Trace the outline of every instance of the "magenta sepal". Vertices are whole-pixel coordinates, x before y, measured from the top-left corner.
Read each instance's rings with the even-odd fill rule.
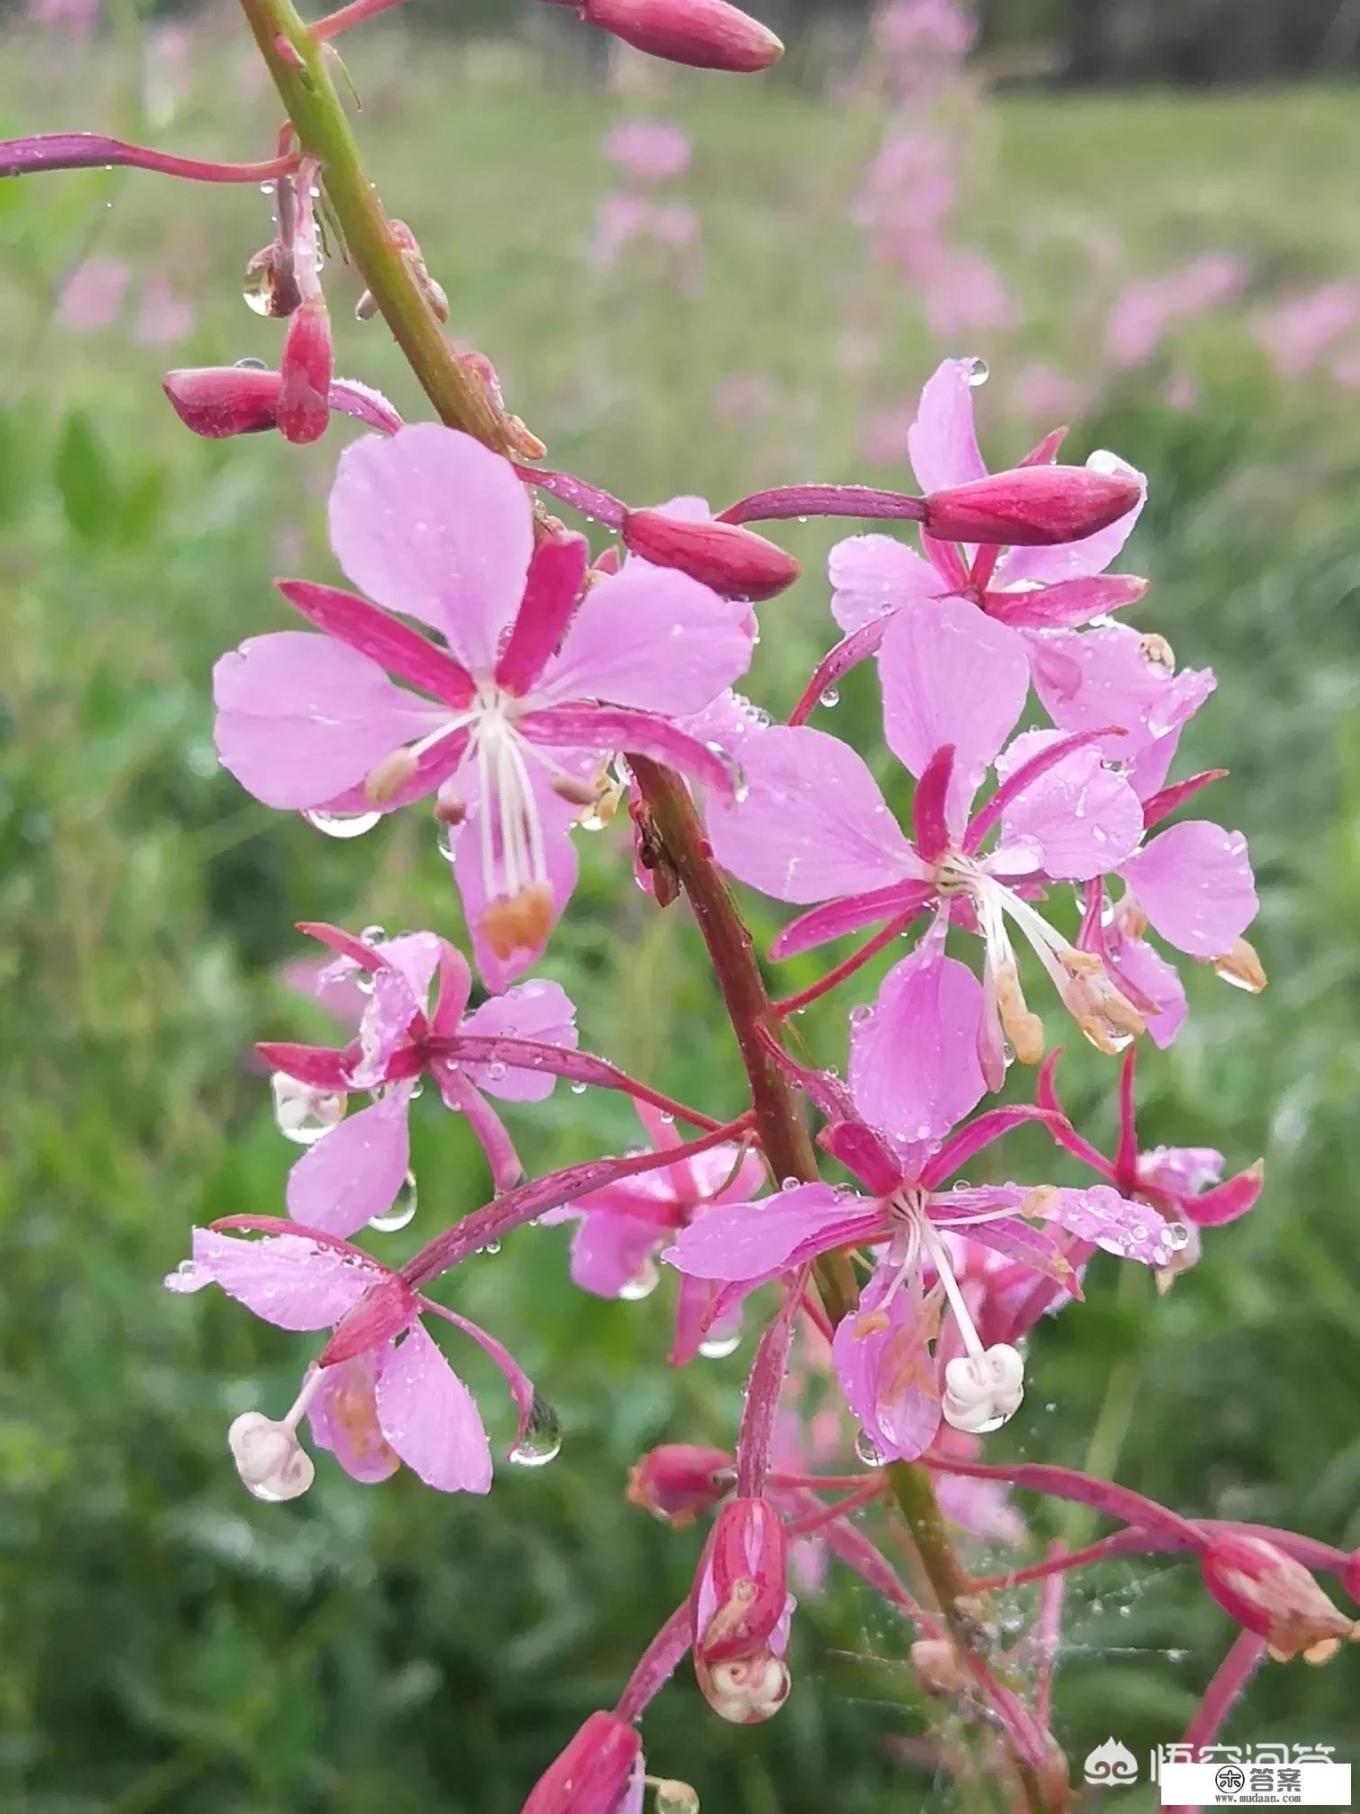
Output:
[[[769,1467],[776,1420],[797,1312],[810,1277],[810,1268],[804,1267],[790,1280],[783,1305],[761,1336],[748,1377],[737,1450],[737,1494],[748,1497],[762,1491]]]
[[[468,1064],[487,1065],[501,1063],[513,1069],[565,1077],[576,1082],[621,1091],[664,1112],[708,1131],[718,1128],[720,1123],[640,1083],[609,1062],[592,1054],[506,1035],[455,1035],[431,1038],[424,1043],[426,1052]]]
[[[697,1570],[691,1598],[695,1660],[708,1665],[745,1659],[767,1649],[787,1606],[787,1544],[781,1515],[767,1498],[743,1497],[729,1500],[720,1507]]]
[[[592,1713],[530,1791],[521,1814],[623,1814],[630,1788],[641,1766],[641,1740],[634,1727],[616,1714],[600,1711]]]
[[[616,1713],[619,1718],[636,1719],[670,1678],[690,1648],[690,1606],[687,1598],[669,1617],[654,1637],[639,1661],[617,1704]]]
[[[189,180],[216,183],[252,183],[272,180],[291,173],[300,161],[296,153],[253,164],[233,164],[185,158],[94,133],[38,134],[0,143],[0,177],[54,171],[117,166],[145,169]]]

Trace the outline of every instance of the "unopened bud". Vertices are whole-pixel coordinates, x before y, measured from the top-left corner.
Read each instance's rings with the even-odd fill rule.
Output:
[[[733,1485],[732,1457],[725,1452],[696,1445],[670,1444],[655,1448],[640,1459],[629,1472],[626,1499],[674,1527],[691,1523],[699,1513],[714,1506]]]
[[[716,1712],[736,1724],[756,1723],[772,1716],[787,1698],[791,1681],[784,1660],[791,1607],[787,1586],[787,1544],[779,1512],[765,1499],[747,1497],[731,1500],[721,1507],[697,1569],[691,1600],[694,1669],[702,1693]]]
[[[601,1711],[592,1713],[531,1790],[521,1814],[622,1814],[641,1805],[641,1742],[635,1727],[614,1714]]]
[[[258,1412],[247,1412],[236,1418],[228,1430],[228,1442],[241,1480],[253,1497],[268,1503],[279,1503],[299,1497],[311,1486],[314,1476],[314,1464],[301,1446],[293,1430],[285,1423],[272,1420]]]
[[[281,387],[278,410],[278,426],[285,439],[294,444],[306,444],[321,438],[330,422],[329,393],[333,367],[332,345],[329,315],[324,301],[318,295],[303,303],[290,318],[280,364]]]
[[[654,508],[628,512],[622,527],[622,541],[629,551],[655,565],[679,569],[726,598],[760,601],[774,596],[796,581],[801,570],[798,562],[780,547],[743,526],[710,519],[680,518]]]
[[[687,66],[738,73],[754,73],[769,67],[783,56],[783,42],[765,26],[725,0],[576,0],[578,16],[648,54]]]
[[[228,366],[224,367],[171,370],[162,380],[162,388],[182,422],[195,433],[206,438],[222,438],[270,430],[276,426],[281,383],[279,372],[249,367]]]
[[[1228,951],[1213,960],[1214,973],[1233,986],[1254,994],[1262,992],[1267,985],[1268,979],[1256,950],[1246,938],[1238,937]]]
[[[1238,1623],[1266,1638],[1271,1657],[1282,1662],[1299,1655],[1312,1664],[1327,1661],[1343,1643],[1360,1637],[1360,1623],[1346,1616],[1326,1597],[1307,1568],[1266,1540],[1244,1533],[1228,1532],[1215,1536],[1201,1556],[1202,1576],[1211,1595]]]
[[[978,1355],[959,1356],[946,1363],[942,1412],[945,1419],[952,1427],[975,1434],[985,1434],[1002,1426],[1018,1409],[1024,1397],[1024,1365],[1020,1353],[1008,1343],[996,1343]]]
[[[1124,473],[1095,471],[1090,468],[1056,465],[1017,468],[930,494],[925,500],[924,530],[938,540],[1027,546],[1057,545],[1084,539],[1124,516],[1137,505],[1142,491],[1135,477]]]

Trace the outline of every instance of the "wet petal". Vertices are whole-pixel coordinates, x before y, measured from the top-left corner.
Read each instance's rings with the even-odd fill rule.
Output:
[[[923,944],[892,969],[884,979],[873,1008],[852,1016],[849,1076],[856,1106],[866,1120],[901,1142],[915,1143],[939,1140],[979,1102],[986,1087],[976,1051],[984,995],[979,981],[965,965]]]
[[[928,493],[969,483],[987,475],[977,443],[974,424],[972,376],[976,367],[973,359],[951,359],[943,361],[922,390],[916,417],[908,433],[908,450],[913,471],[921,491]]]
[[[879,532],[850,537],[834,546],[828,558],[828,574],[833,590],[832,615],[847,634],[920,598],[938,596],[948,591],[947,584],[931,564],[895,538]]]
[[[1001,844],[1024,840],[1038,848],[1039,866],[1052,876],[1070,880],[1086,880],[1113,870],[1140,842],[1144,827],[1141,801],[1127,781],[1104,765],[1100,749],[1085,748],[1074,751],[1042,774],[1015,799],[1001,818]],[[1020,765],[1062,739],[1062,732],[1032,731],[1016,737],[997,761],[997,775],[1003,781]]]
[[[919,1279],[909,1281],[904,1289],[892,1288],[892,1274],[884,1268],[865,1290],[858,1310],[842,1319],[833,1338],[833,1363],[844,1397],[879,1454],[886,1459],[912,1460],[928,1449],[940,1426],[940,1398],[929,1342],[938,1320],[924,1309]]]
[[[402,745],[424,735],[441,722],[441,712],[395,686],[375,663],[332,638],[306,632],[282,632],[249,639],[219,660],[214,670],[215,738],[221,762],[249,792],[269,806],[285,810],[320,807],[361,782],[378,762]]]
[[[1121,868],[1152,926],[1175,947],[1198,958],[1213,958],[1225,953],[1256,916],[1257,900],[1245,837],[1206,821],[1184,821],[1166,828]]]
[[[442,1491],[486,1493],[491,1486],[492,1466],[488,1440],[474,1399],[420,1323],[415,1321],[400,1340],[383,1348],[379,1361],[376,1406],[382,1432],[395,1452],[425,1483]]]
[[[603,1298],[616,1298],[643,1275],[664,1232],[653,1223],[641,1222],[619,1213],[601,1212],[584,1215],[572,1243],[570,1269],[572,1280],[582,1290]]]
[[[742,881],[782,900],[806,903],[879,888],[924,873],[861,757],[838,739],[810,728],[773,727],[747,736],[740,752],[747,792],[740,801],[712,806],[706,826],[718,862]]]
[[[477,1037],[515,1037],[574,1051],[580,1036],[575,1025],[575,1007],[560,984],[538,978],[516,986],[488,1000],[464,1020],[460,1032]],[[553,1073],[525,1070],[508,1064],[470,1065],[460,1066],[479,1089],[506,1101],[538,1102],[551,1095],[557,1080]]]
[[[1173,1251],[1167,1239],[1167,1223],[1149,1207],[1126,1199],[1110,1186],[1101,1185],[1083,1189],[1047,1189],[1034,1195],[1044,1199],[1036,1211],[1084,1241],[1092,1241],[1103,1250],[1155,1267],[1168,1265]]]
[[[342,1236],[351,1235],[388,1210],[405,1182],[410,1160],[407,1118],[410,1085],[394,1087],[382,1100],[345,1119],[316,1142],[293,1167],[286,1188],[289,1214],[301,1224]]]
[[[1107,965],[1117,986],[1123,981],[1129,984],[1150,1037],[1159,1048],[1165,1049],[1173,1043],[1187,1016],[1188,1008],[1184,986],[1176,969],[1147,940],[1120,935],[1117,925],[1106,932],[1104,942]],[[1156,1004],[1151,1009],[1145,1003]]]
[[[213,1282],[264,1320],[288,1330],[309,1331],[333,1326],[385,1275],[383,1268],[318,1244],[299,1234],[248,1239],[198,1228],[193,1231],[191,1267],[171,1274],[166,1281],[170,1289],[188,1293]]]
[[[717,1206],[679,1233],[676,1241],[661,1257],[689,1276],[728,1281],[754,1279],[782,1269],[806,1242],[836,1246],[846,1229],[848,1240],[867,1220],[864,1200],[824,1184],[805,1184],[755,1203]]]
[[[330,500],[331,545],[349,580],[386,608],[412,615],[442,631],[454,655],[477,676],[494,670],[500,634],[510,624],[522,596],[533,541],[532,510],[527,493],[508,462],[466,434],[435,424],[417,424],[387,439],[369,435],[351,444],[341,456]]]

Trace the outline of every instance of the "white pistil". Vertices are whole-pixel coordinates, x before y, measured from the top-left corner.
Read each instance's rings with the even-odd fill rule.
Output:
[[[516,722],[520,701],[489,683],[480,689],[473,709],[471,747],[477,765],[479,846],[486,902],[479,926],[495,954],[503,959],[543,941],[552,919],[552,894],[541,818],[525,753],[535,753],[523,741]]]
[[[918,1212],[920,1241],[931,1258],[963,1341],[967,1355],[953,1358],[945,1365],[945,1388],[941,1402],[944,1419],[955,1428],[983,1434],[999,1427],[1015,1413],[1024,1396],[1024,1363],[1017,1349],[1005,1342],[984,1347],[953,1269],[947,1248],[922,1208]],[[985,1215],[975,1220],[995,1219]]]
[[[259,1412],[248,1412],[236,1418],[228,1430],[228,1441],[241,1480],[253,1497],[270,1504],[297,1498],[311,1486],[314,1476],[314,1464],[301,1446],[295,1431],[323,1380],[322,1368],[314,1367],[308,1371],[294,1405],[282,1420],[272,1420]]]

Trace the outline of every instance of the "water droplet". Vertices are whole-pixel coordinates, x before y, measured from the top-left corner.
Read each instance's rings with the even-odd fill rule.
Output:
[[[655,1262],[648,1256],[631,1279],[620,1288],[618,1295],[621,1300],[630,1302],[643,1300],[651,1295],[657,1288],[660,1282],[660,1274]]]
[[[389,1210],[385,1214],[370,1218],[368,1226],[375,1231],[382,1233],[399,1231],[409,1225],[416,1213],[418,1202],[417,1184],[414,1174],[409,1170]]]
[[[698,1351],[700,1356],[713,1360],[722,1360],[733,1354],[740,1345],[742,1331],[738,1328],[729,1333],[714,1333],[699,1344]]]
[[[803,1181],[794,1175],[781,1179],[780,1184],[780,1191],[786,1193],[797,1190]]]
[[[243,300],[253,313],[266,318],[273,316],[277,283],[273,266],[267,259],[246,270],[242,286]]]
[[[691,1785],[675,1779],[661,1779],[655,1783],[654,1814],[699,1814],[700,1808],[699,1797]]]
[[[275,1072],[271,1078],[275,1117],[281,1132],[295,1144],[312,1146],[340,1122],[345,1114],[346,1100],[343,1094],[321,1091],[282,1072]]]
[[[990,370],[986,361],[975,356],[968,363],[968,383],[970,387],[977,388],[985,384],[990,376]]]
[[[1170,1222],[1165,1228],[1163,1232],[1166,1245],[1173,1252],[1183,1250],[1189,1243],[1191,1236],[1191,1229],[1184,1222]]]
[[[675,1118],[674,1113],[667,1111],[662,1111],[659,1115],[659,1119],[662,1124],[669,1125],[673,1125]]]
[[[576,1080],[571,1083],[570,1088],[572,1094],[577,1095],[583,1095],[586,1091],[588,1087],[587,1082],[580,1080]]]
[[[486,1066],[486,1078],[492,1082],[498,1082],[503,1080],[507,1073],[507,1068],[504,1062],[499,1060],[495,1060]]]
[[[522,1435],[508,1453],[508,1460],[526,1468],[540,1468],[555,1459],[562,1447],[562,1431],[559,1417],[553,1406],[535,1391],[529,1418]]]
[[[499,1254],[501,1250],[502,1244],[499,1240],[491,1240],[483,1245],[478,1251],[482,1253],[493,1257]]]
[[[362,836],[374,827],[382,817],[381,813],[373,812],[337,814],[316,810],[307,810],[302,813],[303,818],[316,829],[333,838],[347,840]]]
[[[838,705],[840,697],[839,690],[834,686],[829,686],[823,690],[820,696],[820,705],[831,709]]]
[[[453,835],[449,828],[441,825],[438,830],[437,837],[437,846],[438,854],[449,862],[453,862],[455,851]]]
[[[868,1433],[861,1428],[855,1439],[854,1448],[856,1456],[867,1467],[876,1468],[884,1465],[885,1459]]]
[[[870,1018],[873,1012],[872,1007],[865,1005],[860,1005],[851,1009],[848,1018],[851,1025],[857,1027],[866,1023]]]
[[[266,360],[251,356],[247,356],[234,361],[234,369],[251,370],[269,370]]]
[[[370,946],[375,946],[386,941],[387,936],[385,928],[379,924],[370,924],[362,929],[360,935],[361,942]]]
[[[262,195],[271,196],[275,193],[276,186],[273,181],[262,181],[259,186],[259,190]]]

